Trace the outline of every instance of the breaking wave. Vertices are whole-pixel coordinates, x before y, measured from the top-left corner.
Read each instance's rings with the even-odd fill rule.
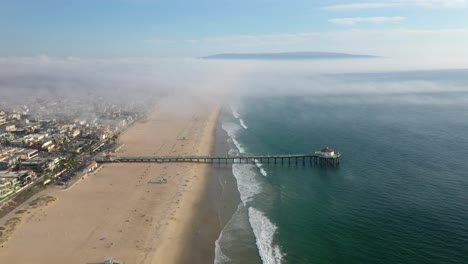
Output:
[[[239,119],[240,116],[238,112],[237,113],[237,108],[231,105],[231,107],[230,105],[232,115],[237,119]]]
[[[263,167],[263,164],[257,160],[255,160],[255,165],[259,168],[260,172],[263,176],[267,177],[268,174],[267,173]]]
[[[222,125],[223,130],[225,130],[228,135],[230,139],[236,147],[240,153],[245,153],[246,150],[245,149],[243,146],[236,138],[237,133],[241,130],[240,126],[237,124],[230,122],[223,122]]]
[[[248,129],[248,128],[245,124],[243,120],[244,119],[239,119],[240,123],[240,124],[244,129]]]
[[[259,254],[264,264],[280,264],[282,260],[283,256],[280,249],[278,245],[273,244],[274,235],[277,229],[277,227],[260,211],[252,207],[249,207],[249,221],[251,225],[256,238],[256,242]]]
[[[236,179],[239,193],[242,201],[244,205],[247,205],[253,198],[256,194],[260,193],[262,188],[260,182],[255,179],[256,175],[253,165],[243,164],[233,164],[232,168],[233,174]]]
[[[257,168],[264,177],[268,175],[260,161],[255,160],[255,165],[249,164],[232,164],[232,171],[237,183],[237,186],[243,206],[248,210],[247,214],[248,222],[246,225],[252,228],[258,253],[261,259],[264,264],[280,264],[282,260],[283,256],[278,245],[273,245],[273,240],[277,227],[269,220],[265,214],[251,206],[255,196],[261,193],[264,187],[261,178],[259,178]],[[236,110],[231,107],[232,114],[237,119],[239,119],[240,125],[232,122],[223,122],[222,127],[227,133],[232,143],[237,149],[232,148],[228,151],[230,155],[239,153],[242,154],[246,152],[246,148],[237,138],[238,135],[242,128],[247,129],[242,119],[241,120]],[[216,242],[215,253],[215,263],[228,263],[233,260],[223,252],[223,245],[230,244],[230,238],[226,237],[229,229],[226,225]]]
[[[232,142],[233,142],[241,154],[245,153],[245,149],[241,143],[239,143],[239,142],[236,138],[232,137],[231,138]]]

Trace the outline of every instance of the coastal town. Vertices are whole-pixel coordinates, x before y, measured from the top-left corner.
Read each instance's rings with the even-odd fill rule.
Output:
[[[160,259],[167,263],[189,263],[193,255],[190,244],[193,239],[198,239],[197,228],[187,229],[194,225],[199,226],[207,221],[212,221],[209,226],[217,229],[193,252],[199,252],[199,248],[210,251],[221,227],[215,216],[215,204],[208,203],[213,199],[205,195],[206,188],[220,188],[209,164],[175,163],[130,163],[94,164],[103,156],[170,156],[192,155],[205,156],[211,155],[214,145],[216,127],[220,109],[213,101],[187,104],[189,97],[172,97],[151,98],[134,102],[127,97],[123,106],[116,102],[95,104],[89,101],[78,113],[71,109],[79,102],[75,98],[67,103],[56,98],[57,106],[42,102],[36,106],[27,104],[28,112],[19,111],[0,101],[0,106],[6,123],[2,125],[8,138],[2,145],[2,150],[30,152],[30,157],[19,157],[2,171],[9,176],[23,171],[29,174],[15,179],[13,191],[6,195],[0,208],[0,263],[64,263],[160,263]],[[57,159],[55,166],[23,167],[30,161],[45,159],[50,165],[53,158]],[[29,131],[32,125],[38,126],[34,131],[18,135],[12,131],[24,129]],[[48,138],[55,146],[49,149],[42,148]],[[195,263],[207,263],[210,256],[199,256],[200,261]],[[73,138],[70,133],[77,129],[81,132]],[[10,115],[21,114],[20,119],[12,119]],[[9,129],[5,129],[15,123],[15,129]],[[15,140],[24,144],[12,145]],[[36,112],[39,105],[47,105]],[[205,214],[208,207],[213,213]],[[58,138],[68,138],[65,143]],[[25,247],[29,252],[23,255]],[[80,146],[81,140],[87,144]]]
[[[16,105],[0,104],[0,206],[23,193],[23,201],[42,189],[46,185],[57,185],[66,187],[75,179],[95,169],[98,165],[94,162],[95,156],[118,147],[117,140],[119,134],[137,120],[143,116],[143,110],[128,106],[101,102],[90,106],[92,111],[74,110],[66,100],[60,102],[56,100],[51,102],[44,101],[31,103],[27,105]]]

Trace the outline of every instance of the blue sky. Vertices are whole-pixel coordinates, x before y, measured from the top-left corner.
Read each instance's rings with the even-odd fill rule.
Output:
[[[1,0],[0,5],[0,57],[15,57],[43,55],[66,57],[168,57],[200,56],[224,52],[253,52],[310,51],[328,51],[371,54],[385,56],[420,56],[468,58],[468,0],[400,0],[360,1],[262,0],[185,0],[78,0]]]

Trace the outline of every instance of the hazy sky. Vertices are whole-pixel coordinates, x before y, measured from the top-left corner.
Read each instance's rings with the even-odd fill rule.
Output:
[[[439,58],[468,61],[468,0],[366,0],[362,2],[345,0],[184,0],[1,0],[0,5],[0,57],[22,57],[44,55],[59,57],[193,57],[225,52],[331,51],[368,54],[392,57]]]

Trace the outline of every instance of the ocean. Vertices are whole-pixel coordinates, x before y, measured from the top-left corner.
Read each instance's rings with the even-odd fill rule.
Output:
[[[251,96],[243,96],[232,100],[220,117],[223,130],[227,133],[228,155],[308,153],[329,147],[342,153],[341,164],[335,168],[311,166],[252,164],[233,164],[232,170],[240,201],[228,219],[216,243],[215,263],[347,263],[468,263],[468,70],[453,71],[353,74],[326,76],[341,85],[340,92],[306,93],[292,96],[263,93]],[[344,92],[347,85],[354,87],[367,87],[362,90],[353,89],[348,93]],[[314,77],[303,76],[301,83],[314,82]]]

